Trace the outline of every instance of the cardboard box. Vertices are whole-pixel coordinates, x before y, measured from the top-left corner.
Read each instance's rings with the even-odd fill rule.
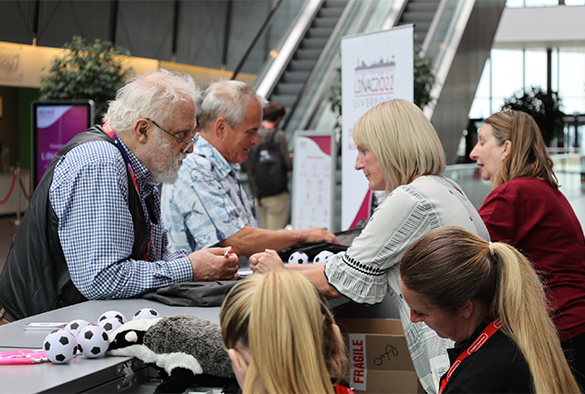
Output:
[[[336,321],[344,335],[349,353],[350,368],[348,382],[356,393],[424,393],[416,374],[405,339],[401,322],[395,319],[355,318],[338,318]]]

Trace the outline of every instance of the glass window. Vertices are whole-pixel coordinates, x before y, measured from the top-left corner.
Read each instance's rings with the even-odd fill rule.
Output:
[[[529,88],[535,86],[539,86],[546,89],[547,87],[547,54],[545,49],[538,49],[532,50],[525,50],[525,75],[524,88]]]
[[[490,98],[476,97],[471,107],[470,112],[468,116],[472,119],[484,119],[490,116],[493,112],[490,107],[490,102],[491,102]]]
[[[565,97],[561,95],[562,102],[563,106],[562,109],[564,113],[568,115],[579,114],[585,113],[585,97],[578,97],[580,98],[572,97]]]
[[[490,89],[491,85],[490,74],[491,74],[490,69],[491,60],[488,58],[485,64],[475,95],[475,99],[470,109],[469,118],[478,118],[483,119],[491,114],[490,109],[491,94]]]
[[[506,7],[514,8],[527,7],[538,7],[555,6],[559,6],[559,0],[507,0]],[[580,0],[582,5],[584,0]]]
[[[565,0],[565,5],[570,6],[574,6],[585,5],[585,0]]]
[[[524,7],[524,0],[507,0],[506,5],[506,7],[513,8],[519,8]]]
[[[509,97],[519,90],[523,89],[523,55],[522,50],[507,50],[495,49],[491,51],[492,67],[492,94],[496,97]]]
[[[551,86],[552,90],[558,92],[559,88],[559,50],[560,49],[556,48],[552,50],[551,72]]]
[[[585,99],[585,54],[582,48],[562,48],[559,53],[559,87],[558,92],[564,105],[564,112],[571,114],[575,112],[581,113],[585,113],[585,108],[583,104]]]

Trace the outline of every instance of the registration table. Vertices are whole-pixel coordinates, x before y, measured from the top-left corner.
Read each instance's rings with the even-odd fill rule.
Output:
[[[153,392],[155,386],[145,387],[145,383],[153,378],[152,370],[136,358],[107,356],[96,359],[89,359],[83,356],[78,356],[66,364],[54,364],[50,362],[28,365],[0,365],[0,393],[36,393],[41,392],[54,393],[77,392],[109,393],[122,392]],[[37,315],[8,324],[0,327],[0,351],[24,349],[41,349],[45,336],[51,331],[25,331],[25,325],[31,323],[68,322],[75,319],[82,319],[92,323],[96,321],[102,313],[111,310],[120,311],[129,321],[137,310],[144,308],[153,308],[162,316],[189,314],[198,316],[219,324],[219,307],[204,308],[196,307],[174,307],[144,299],[128,299],[124,300],[90,301]]]

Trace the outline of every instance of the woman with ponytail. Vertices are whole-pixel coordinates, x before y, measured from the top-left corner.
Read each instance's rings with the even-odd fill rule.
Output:
[[[411,321],[424,322],[440,336],[456,341],[455,347],[448,350],[452,366],[441,380],[439,393],[578,393],[579,388],[565,359],[555,327],[548,314],[546,298],[541,282],[527,259],[512,246],[501,242],[490,243],[462,228],[446,226],[430,231],[409,247],[400,261],[400,277],[402,293],[411,310]]]
[[[490,233],[491,240],[511,243],[528,258],[543,281],[549,304],[549,311],[553,319],[568,361],[579,384],[585,389],[585,239],[581,225],[571,206],[560,190],[560,186],[553,170],[553,163],[542,137],[539,127],[531,116],[523,112],[506,108],[486,119],[478,134],[478,142],[469,156],[480,166],[482,179],[491,181],[495,188],[486,199],[479,212]]]
[[[345,376],[347,361],[344,343],[337,325],[323,298],[311,282],[298,272],[281,270],[264,274],[254,274],[235,286],[228,294],[222,305],[220,316],[223,339],[243,394],[259,393],[268,394],[292,393],[302,394],[306,393],[353,394],[351,390],[340,382],[340,378]]]

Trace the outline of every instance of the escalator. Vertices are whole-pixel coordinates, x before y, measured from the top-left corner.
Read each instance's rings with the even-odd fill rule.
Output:
[[[339,120],[330,108],[328,97],[331,87],[339,78],[341,59],[340,49],[341,38],[350,35],[379,31],[406,24],[413,24],[415,49],[420,55],[432,58],[437,81],[431,93],[433,101],[423,109],[434,125],[445,147],[448,164],[454,163],[461,135],[468,122],[467,118],[484,65],[489,56],[494,36],[505,5],[505,0],[305,0],[299,15],[284,32],[278,46],[262,56],[267,60],[254,85],[257,92],[268,99],[282,102],[290,112],[281,125],[285,130],[291,143],[296,130],[335,129]]]
[[[440,0],[411,0],[407,2],[398,22],[397,26],[410,24],[414,24],[414,40],[415,48],[418,46],[422,47],[422,45],[426,37],[435,15],[441,2]]]
[[[337,23],[347,3],[347,0],[324,0],[309,27],[305,35],[300,42],[289,63],[279,79],[277,80],[272,89],[266,92],[266,97],[271,101],[280,101],[288,109],[292,108],[297,98],[317,61]]]

